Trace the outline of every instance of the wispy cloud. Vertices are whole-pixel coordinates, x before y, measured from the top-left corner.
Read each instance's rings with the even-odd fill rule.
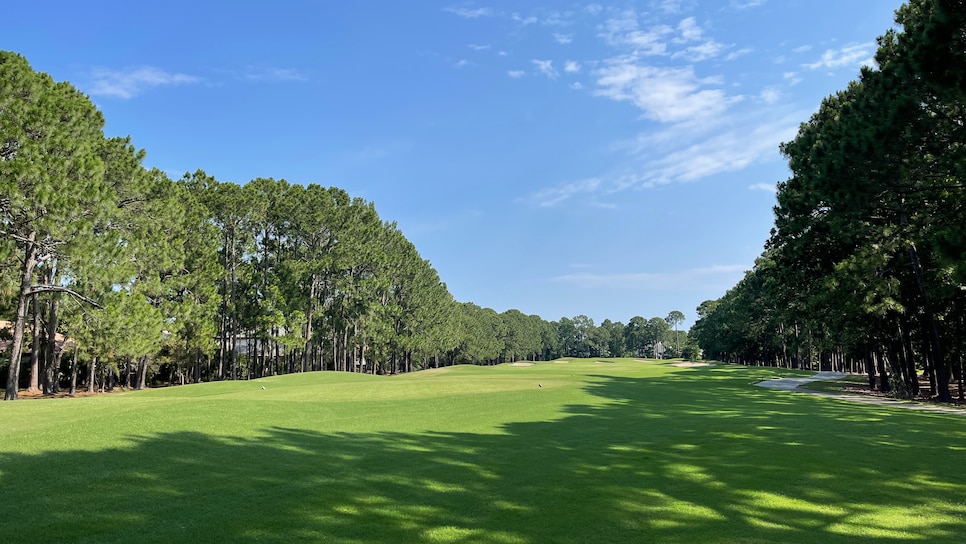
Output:
[[[443,10],[452,13],[460,17],[470,19],[474,19],[482,17],[488,17],[493,15],[493,10],[488,7],[474,8],[452,7],[447,8]]]
[[[468,44],[468,48],[478,51],[482,51],[487,50],[491,48],[491,45],[485,44]]]
[[[673,182],[688,182],[723,173],[739,171],[753,164],[778,158],[778,145],[793,138],[803,117],[802,111],[774,120],[764,122],[749,120],[739,128],[717,133],[684,146],[676,141],[674,149],[642,155],[644,174],[630,177],[621,183],[625,186],[634,185],[645,188]]]
[[[566,274],[549,278],[551,282],[567,283],[584,287],[632,288],[641,290],[686,291],[705,289],[722,285],[726,286],[735,284],[751,266],[747,265],[714,265],[714,266],[666,272],[583,273]]]
[[[821,68],[830,69],[834,69],[846,67],[856,67],[864,65],[872,65],[874,61],[873,56],[875,49],[875,45],[871,43],[866,43],[862,44],[850,44],[838,49],[832,49],[826,50],[818,61],[803,65],[812,70]]]
[[[748,189],[755,191],[761,191],[773,193],[777,193],[777,184],[773,183],[755,183],[757,184],[750,185]]]
[[[701,39],[703,35],[703,31],[698,24],[695,17],[690,17],[681,21],[677,28],[680,36],[674,40],[679,43],[685,43],[691,41],[697,41]]]
[[[553,36],[555,41],[560,44],[565,45],[572,43],[573,39],[573,34],[568,34],[554,33]]]
[[[632,10],[627,10],[605,21],[600,35],[608,44],[628,49],[628,54],[635,56],[649,56],[666,55],[668,47],[666,38],[674,34],[674,29],[666,25],[660,25],[652,26],[645,30],[639,29],[639,15]]]
[[[698,45],[692,46],[673,54],[671,58],[682,58],[691,62],[699,62],[717,57],[724,49],[723,45],[713,40],[709,40]]]
[[[511,16],[511,19],[525,26],[538,23],[539,19],[534,16],[523,17],[517,13],[513,13]]]
[[[308,81],[308,76],[298,70],[289,68],[267,67],[248,67],[242,73],[242,78],[252,81]]]
[[[581,68],[580,64],[576,61],[571,60],[567,60],[564,65],[564,72],[569,73],[576,73],[580,72]]]
[[[762,101],[769,105],[772,105],[780,101],[783,96],[782,91],[777,87],[772,86],[767,88],[763,89],[759,96]]]
[[[552,65],[552,60],[547,60],[533,59],[532,62],[537,68],[538,72],[546,76],[551,79],[556,79],[560,76],[558,72]]]
[[[725,60],[730,61],[734,60],[750,53],[753,52],[753,48],[743,48],[735,51],[730,52],[725,58]]]
[[[521,78],[525,76],[525,71],[523,70],[510,70],[506,72],[508,76],[515,79]]]
[[[642,110],[647,118],[665,123],[674,123],[719,115],[740,98],[728,96],[723,90],[705,88],[717,82],[714,78],[699,79],[690,66],[676,67],[664,67],[636,64],[633,59],[621,58],[609,66],[596,71],[598,89],[594,94],[619,101],[629,101]]]
[[[657,7],[665,13],[670,14],[675,14],[679,13],[683,11],[682,0],[660,0]]]
[[[734,8],[742,10],[761,6],[765,4],[766,0],[731,0],[730,5]]]
[[[544,189],[532,195],[531,200],[540,207],[553,207],[578,195],[587,195],[595,192],[600,188],[602,181],[600,178],[589,178],[563,184],[553,187]]]
[[[471,62],[466,59],[461,59],[453,65],[457,68],[462,68],[470,64],[470,63]]]
[[[97,69],[92,72],[90,86],[87,90],[92,96],[106,96],[126,99],[130,99],[147,90],[155,87],[191,84],[201,82],[203,78],[181,73],[171,73],[156,67],[145,66],[125,70]]]

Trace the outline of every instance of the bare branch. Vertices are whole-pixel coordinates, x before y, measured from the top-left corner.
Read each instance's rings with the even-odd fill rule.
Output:
[[[99,309],[103,309],[103,307],[97,302],[66,287],[46,284],[32,286],[28,294],[35,294],[49,292],[57,292],[66,293]]]

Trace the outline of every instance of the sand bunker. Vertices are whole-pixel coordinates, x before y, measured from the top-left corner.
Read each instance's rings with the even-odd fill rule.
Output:
[[[515,362],[510,365],[512,366],[533,366],[534,363],[528,362]]]
[[[672,365],[676,367],[685,368],[700,367],[711,366],[711,363],[699,362],[690,362],[686,361],[684,362],[676,363]]]
[[[561,364],[567,364],[570,362],[567,360],[556,360],[558,361],[554,361],[554,363]]]

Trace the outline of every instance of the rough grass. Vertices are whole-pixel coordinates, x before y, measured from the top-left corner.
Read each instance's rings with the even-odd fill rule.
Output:
[[[732,367],[687,368],[630,360],[569,359],[569,364],[539,363],[532,366],[456,367],[393,377],[314,373],[243,382],[206,384],[78,399],[34,400],[0,404],[0,489],[6,505],[0,520],[0,540],[31,542],[499,542],[515,543],[575,542],[960,542],[966,526],[966,479],[957,467],[966,449],[966,418],[857,404],[754,387],[751,382],[778,374],[768,369]]]

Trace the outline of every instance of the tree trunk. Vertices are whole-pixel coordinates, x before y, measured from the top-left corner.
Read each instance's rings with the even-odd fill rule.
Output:
[[[949,390],[949,369],[946,362],[938,328],[926,287],[923,270],[915,243],[910,240],[906,246],[912,263],[916,284],[921,301],[925,320],[926,331],[929,341],[931,358],[935,375],[936,385],[939,400],[943,402],[951,402],[952,400]],[[908,223],[903,202],[900,197],[900,223],[905,227]]]
[[[30,301],[30,291],[34,270],[37,264],[37,246],[35,241],[36,233],[31,233],[26,241],[25,256],[21,272],[21,283],[18,295],[18,302],[16,315],[13,326],[10,362],[4,400],[18,400],[19,381],[24,332],[28,305]]]
[[[32,338],[32,351],[30,361],[30,376],[27,392],[36,392],[40,390],[40,345],[41,315],[39,297],[35,292],[31,297],[33,315]]]
[[[77,380],[78,374],[77,353],[77,349],[75,348],[72,353],[71,362],[71,371],[70,390],[69,394],[72,398],[76,393]]]
[[[61,355],[62,351],[57,349],[56,334],[58,324],[59,300],[59,294],[52,294],[49,304],[49,310],[47,324],[47,332],[46,337],[47,341],[45,361],[46,366],[45,383],[45,394],[55,394],[59,392],[60,368]]]
[[[97,357],[93,355],[89,364],[88,389],[88,393],[94,393],[96,388],[95,379],[96,375],[96,371]]]
[[[865,366],[870,390],[874,390],[876,386],[876,370],[873,351],[871,346],[867,346],[865,353]]]
[[[142,390],[146,388],[147,357],[142,356],[138,359],[138,363],[137,380],[136,390]]]

